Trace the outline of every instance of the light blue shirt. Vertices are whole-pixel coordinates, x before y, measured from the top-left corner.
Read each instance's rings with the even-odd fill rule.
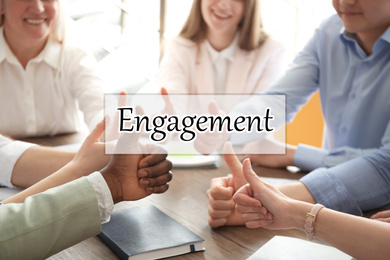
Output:
[[[295,165],[306,171],[310,171],[320,167],[330,167],[336,165],[340,167],[318,170],[307,175],[302,181],[309,189],[318,203],[338,210],[361,215],[361,211],[389,203],[390,180],[389,182],[390,169],[389,165],[375,165],[362,158],[376,151],[373,156],[375,163],[385,163],[390,160],[389,149],[378,149],[390,143],[390,27],[375,43],[372,55],[367,56],[357,42],[354,35],[346,32],[339,17],[334,15],[322,23],[304,49],[298,54],[290,68],[280,80],[265,93],[270,94],[285,94],[287,98],[286,116],[288,121],[292,121],[297,112],[318,89],[320,93],[321,105],[325,121],[325,127],[323,143],[324,150],[304,145],[299,145],[294,158]],[[380,199],[375,195],[375,202],[369,207],[361,205],[356,199],[357,194],[350,191],[348,187],[359,187],[355,192],[367,197],[381,190],[384,194]],[[248,113],[261,110],[260,106],[266,105],[248,101],[234,109],[234,113]],[[331,178],[337,175],[348,176],[338,181]],[[253,134],[248,136],[246,141],[255,139]],[[341,164],[354,158],[358,159]],[[236,138],[232,136],[232,143]],[[327,196],[332,193],[336,196]],[[366,182],[367,178],[372,181]],[[380,173],[381,177],[376,177]]]
[[[310,94],[319,89],[322,109],[326,125],[322,149],[299,145],[294,160],[296,165],[305,170],[312,170],[322,166],[327,167],[339,165],[330,169],[321,168],[310,173],[301,180],[308,188],[317,202],[333,209],[357,215],[361,215],[363,211],[380,207],[390,202],[390,145],[377,150],[390,141],[390,27],[375,43],[372,55],[367,56],[357,42],[353,34],[346,32],[338,16],[333,16],[322,24],[304,50],[297,56],[291,69],[287,74],[274,88],[275,92],[287,92],[287,118],[291,120],[295,113],[306,100]],[[342,164],[339,164],[355,157],[361,157]],[[369,155],[363,159],[362,157],[376,150],[373,154]],[[294,90],[289,92],[289,87]]]
[[[306,146],[299,146],[294,159],[295,165],[306,171],[314,170],[319,167],[330,167],[358,156],[363,156],[390,142],[390,27],[377,41],[374,46],[372,55],[367,56],[357,42],[353,34],[346,32],[341,21],[338,16],[334,15],[325,21],[316,31],[314,35],[307,45],[298,55],[284,77],[273,86],[268,93],[287,94],[287,121],[291,121],[299,110],[307,101],[315,91],[319,90],[322,110],[326,124],[324,132],[323,149],[318,149]]]
[[[325,206],[332,209],[356,215],[362,215],[363,211],[375,209],[384,206],[390,202],[390,143],[365,157],[359,157],[331,168],[320,168],[315,170],[303,177],[300,181],[303,182],[310,191],[317,203],[323,204]]]
[[[338,16],[334,15],[323,22],[307,45],[297,56],[282,78],[273,85],[265,94],[285,94],[287,99],[286,110],[286,121],[291,122],[297,113],[316,91],[320,91],[321,106],[325,122],[323,149],[303,145],[299,145],[294,158],[295,165],[305,171],[310,171],[320,167],[330,167],[360,156],[364,156],[390,142],[390,28],[378,39],[374,46],[372,55],[367,56],[355,39],[354,35],[346,32],[341,21]],[[273,104],[260,104],[254,99],[241,104],[233,110],[232,114],[249,114],[263,111],[262,107],[271,106]],[[261,138],[257,133],[252,133],[245,136],[232,135],[231,142],[238,143],[251,141]]]

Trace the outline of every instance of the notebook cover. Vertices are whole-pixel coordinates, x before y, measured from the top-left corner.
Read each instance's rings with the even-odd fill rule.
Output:
[[[191,244],[205,241],[184,226],[162,212],[154,206],[150,205],[146,205],[112,212],[110,221],[102,225],[102,230],[98,237],[113,251],[122,259],[131,259],[131,256],[136,256],[146,252],[181,246],[188,244],[188,252],[195,251],[195,247],[190,245]],[[163,254],[160,258],[165,257]]]

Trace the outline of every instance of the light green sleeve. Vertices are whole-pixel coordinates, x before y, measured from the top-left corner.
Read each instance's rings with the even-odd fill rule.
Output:
[[[97,198],[94,190],[90,182],[84,177],[82,178],[27,198],[24,203],[5,204],[0,206],[0,258],[9,260],[14,259],[44,259],[62,250],[99,233],[101,228],[101,223]]]

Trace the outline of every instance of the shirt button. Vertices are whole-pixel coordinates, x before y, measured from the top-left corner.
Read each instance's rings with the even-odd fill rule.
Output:
[[[29,121],[28,119],[28,124],[32,125],[33,123],[34,125],[34,120],[30,119]]]
[[[353,92],[350,96],[351,99],[355,99],[356,98],[356,94],[354,93]]]

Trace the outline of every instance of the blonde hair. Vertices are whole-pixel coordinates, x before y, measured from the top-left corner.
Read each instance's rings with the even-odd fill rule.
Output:
[[[58,8],[58,15],[57,20],[53,29],[50,35],[51,39],[52,39],[62,44],[65,40],[66,36],[66,14],[64,7],[63,0],[58,0],[59,7]],[[4,20],[4,14],[1,14],[0,19],[0,27],[3,26]],[[5,0],[0,0],[0,11],[2,7],[2,2]]]
[[[239,25],[238,25],[240,32],[238,43],[238,45],[241,49],[248,50],[252,50],[259,47],[266,40],[267,36],[263,28],[261,13],[260,4],[258,0],[244,0],[245,9],[243,18]],[[197,43],[203,41],[206,37],[207,25],[202,15],[201,10],[201,0],[194,0],[190,13],[184,25],[179,34],[180,36],[191,40]]]

